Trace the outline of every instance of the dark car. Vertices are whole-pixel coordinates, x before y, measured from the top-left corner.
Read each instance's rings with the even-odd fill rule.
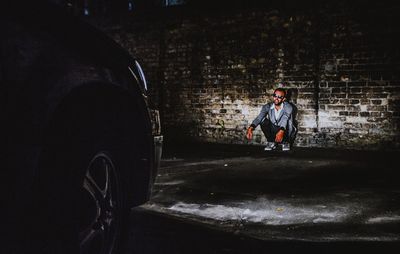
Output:
[[[6,168],[2,171],[7,173],[6,184],[6,212],[2,229],[3,253],[115,253],[120,248],[126,234],[129,209],[148,201],[161,155],[162,139],[157,111],[149,107],[146,81],[139,63],[113,41],[101,32],[55,5],[38,1],[11,1],[1,7],[0,68],[0,78],[5,109]]]

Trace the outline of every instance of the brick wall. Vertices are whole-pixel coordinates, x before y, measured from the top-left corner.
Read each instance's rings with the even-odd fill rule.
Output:
[[[232,10],[225,12],[190,11],[182,8],[171,8],[163,11],[134,15],[126,21],[113,27],[109,26],[104,29],[141,61],[149,82],[155,102],[160,109],[163,130],[167,140],[174,141],[194,140],[204,142],[247,144],[260,144],[265,141],[259,127],[255,133],[255,138],[250,142],[244,139],[245,130],[258,113],[262,105],[270,100],[270,96],[277,84],[289,90],[291,100],[298,109],[297,118],[299,130],[296,140],[298,146],[365,148],[399,147],[400,65],[398,39],[399,27],[395,22],[399,7],[382,4],[366,5],[361,2],[352,6],[339,2],[321,5],[314,8],[292,9],[275,7],[249,10]]]
[[[357,5],[346,8],[344,4],[331,6],[330,15],[320,15],[319,56],[319,97],[318,128],[317,141],[323,145],[336,146],[374,147],[380,148],[392,143],[392,146],[399,146],[399,118],[400,64],[398,43],[399,27],[395,22],[396,13],[399,9],[398,6],[391,6],[384,3],[378,3],[373,6],[361,2]]]

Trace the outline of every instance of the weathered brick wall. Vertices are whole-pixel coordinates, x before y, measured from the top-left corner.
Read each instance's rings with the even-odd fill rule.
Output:
[[[247,144],[259,144],[265,141],[260,129],[255,132],[255,138],[250,142],[244,139],[245,130],[258,113],[262,105],[269,101],[271,93],[278,83],[290,90],[291,100],[298,108],[297,118],[299,130],[295,144],[302,146],[368,148],[379,147],[388,140],[391,147],[399,147],[399,64],[399,48],[395,38],[399,28],[394,22],[398,9],[383,4],[359,9],[341,3],[333,5],[322,5],[318,8],[299,10],[271,9],[236,11],[221,13],[198,12],[194,15],[188,14],[183,10],[167,10],[157,18],[134,17],[122,25],[106,29],[110,34],[141,61],[149,82],[153,87],[152,92],[160,109],[165,137],[173,141],[193,140],[207,142]],[[173,15],[166,14],[173,11]]]
[[[400,64],[398,42],[399,28],[395,19],[400,8],[382,3],[377,3],[373,6],[361,2],[357,5],[346,8],[344,4],[331,5],[330,15],[320,15],[319,92],[318,132],[315,140],[322,145],[334,146],[367,147],[399,146],[399,118]]]

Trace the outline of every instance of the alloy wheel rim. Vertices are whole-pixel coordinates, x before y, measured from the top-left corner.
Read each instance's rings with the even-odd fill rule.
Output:
[[[81,200],[79,223],[79,240],[81,253],[86,253],[107,254],[112,252],[117,235],[119,223],[117,214],[119,202],[118,182],[115,172],[115,168],[110,157],[104,153],[97,153],[90,162],[87,168],[82,187],[81,197],[78,198]]]

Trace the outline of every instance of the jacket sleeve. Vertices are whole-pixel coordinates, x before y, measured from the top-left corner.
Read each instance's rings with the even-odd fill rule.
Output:
[[[290,139],[291,139],[293,135],[295,130],[294,129],[293,113],[291,113],[288,121],[288,135]]]
[[[294,131],[294,126],[293,111],[293,107],[288,102],[285,106],[282,118],[279,124],[279,126],[285,128],[289,136],[290,137],[291,137]]]
[[[267,104],[263,106],[259,114],[253,121],[250,126],[254,128],[256,128],[264,119],[267,116],[269,108],[269,104]]]

